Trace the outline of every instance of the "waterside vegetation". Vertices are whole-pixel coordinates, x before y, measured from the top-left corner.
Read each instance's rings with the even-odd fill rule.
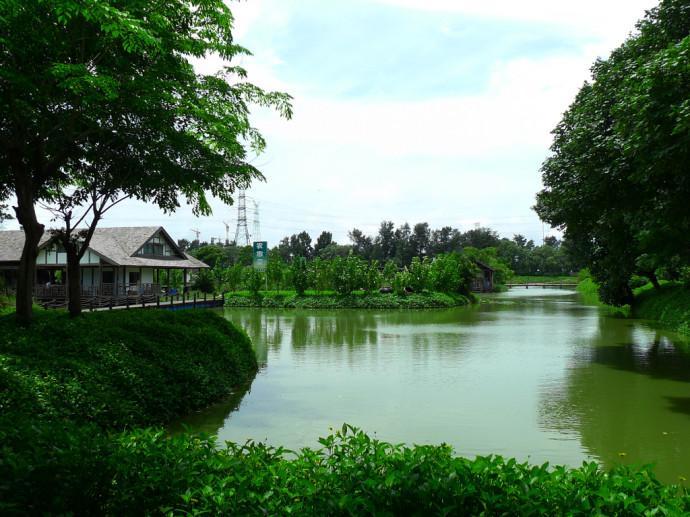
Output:
[[[344,296],[339,296],[333,292],[306,292],[301,296],[294,291],[274,292],[260,292],[257,296],[248,291],[226,295],[225,307],[235,307],[319,309],[413,309],[446,308],[467,305],[475,298],[471,294],[467,296],[454,293],[426,292],[418,294],[414,293],[403,295],[392,293],[383,294],[359,292]]]
[[[0,404],[3,414],[40,421],[46,419],[66,419],[76,423],[95,423],[105,429],[122,429],[134,426],[164,424],[174,418],[203,407],[227,395],[234,387],[249,382],[256,372],[257,364],[248,336],[212,311],[192,311],[138,310],[91,313],[70,320],[65,313],[53,311],[37,313],[35,322],[28,328],[19,327],[11,314],[0,317]]]
[[[0,485],[0,511],[10,512],[100,514],[119,515],[161,513],[173,515],[192,514],[272,515],[283,514],[310,515],[414,514],[419,515],[680,515],[690,511],[690,497],[686,489],[660,484],[649,470],[619,467],[605,473],[593,462],[576,469],[531,465],[495,456],[468,459],[456,457],[449,446],[399,446],[380,441],[348,426],[320,440],[320,449],[304,449],[295,453],[257,443],[241,445],[229,443],[221,449],[211,437],[182,435],[168,438],[163,431],[147,429],[107,436],[90,427],[73,428],[70,424],[55,424],[39,428],[19,426],[5,431],[5,461],[0,463],[0,474],[6,482]]]

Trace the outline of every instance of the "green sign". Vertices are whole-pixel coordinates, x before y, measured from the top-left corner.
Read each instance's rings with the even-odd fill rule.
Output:
[[[267,241],[254,241],[253,244],[253,266],[255,270],[261,271],[265,271],[266,269],[268,258],[268,250]]]

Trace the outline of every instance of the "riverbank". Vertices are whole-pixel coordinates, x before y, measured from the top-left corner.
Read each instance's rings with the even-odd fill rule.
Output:
[[[599,285],[587,276],[578,284],[577,289],[585,303],[598,305],[623,316],[657,322],[666,329],[690,338],[690,289],[684,285],[677,283],[663,283],[659,289],[655,288],[649,283],[633,290],[634,298],[633,304],[620,307],[614,307],[602,303],[598,293]]]
[[[684,285],[676,284],[667,284],[656,290],[650,286],[646,286],[637,290],[632,310],[633,315],[638,318],[656,321],[665,327],[684,336],[690,337],[690,289]]]
[[[251,381],[258,367],[248,336],[212,311],[113,311],[84,314],[81,318],[71,319],[63,312],[36,312],[33,324],[29,328],[18,327],[12,314],[0,317],[0,407],[4,413],[35,419],[61,418],[78,423],[94,423],[105,429],[122,429],[135,426],[167,423],[174,418],[205,406],[227,395],[234,387]]]
[[[339,296],[333,293],[321,293],[311,292],[301,296],[294,292],[286,291],[272,292],[262,292],[257,296],[253,296],[248,292],[226,293],[225,307],[242,307],[291,309],[295,308],[304,309],[423,309],[446,308],[468,305],[472,302],[468,297],[457,294],[450,294],[434,292],[417,294],[413,293],[402,296],[392,293],[356,293],[346,296]]]

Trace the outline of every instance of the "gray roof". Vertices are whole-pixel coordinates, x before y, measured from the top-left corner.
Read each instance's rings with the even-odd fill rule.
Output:
[[[159,226],[151,226],[149,227],[131,227],[97,228],[92,238],[89,249],[99,255],[106,262],[118,266],[172,268],[208,268],[208,265],[185,253],[180,249],[165,230]],[[171,245],[181,256],[177,258],[161,258],[161,259],[133,256],[151,237],[159,231],[166,237]],[[20,231],[0,231],[0,262],[19,262],[24,241],[24,232]],[[50,232],[46,230],[38,247],[45,245],[51,239]]]

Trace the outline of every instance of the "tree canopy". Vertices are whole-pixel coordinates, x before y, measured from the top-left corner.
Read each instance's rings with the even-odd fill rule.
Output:
[[[690,178],[686,170],[690,151],[690,6],[685,0],[664,0],[639,22],[635,33],[606,59],[597,61],[592,68],[592,80],[584,85],[554,131],[552,154],[542,165],[544,189],[538,194],[536,209],[542,219],[563,230],[575,257],[586,263],[601,286],[602,299],[610,303],[621,304],[631,300],[631,290],[628,283],[633,274],[646,275],[656,283],[656,271],[673,263],[687,263],[690,258],[690,210],[687,203],[690,193]]]
[[[247,159],[248,150],[260,153],[266,142],[248,120],[251,105],[267,106],[287,117],[291,115],[290,96],[279,92],[266,92],[246,81],[246,71],[231,61],[249,52],[232,40],[232,13],[222,0],[87,0],[44,0],[38,1],[4,0],[0,5],[0,199],[14,193],[17,201],[16,214],[27,235],[19,280],[23,290],[30,287],[37,243],[43,231],[33,208],[36,201],[58,199],[66,186],[81,188],[92,184],[92,179],[125,196],[151,201],[166,211],[176,210],[182,197],[198,214],[209,214],[208,193],[231,204],[233,191],[263,176]],[[225,64],[216,75],[196,73],[192,60],[217,55]],[[18,314],[23,296],[18,291]]]

